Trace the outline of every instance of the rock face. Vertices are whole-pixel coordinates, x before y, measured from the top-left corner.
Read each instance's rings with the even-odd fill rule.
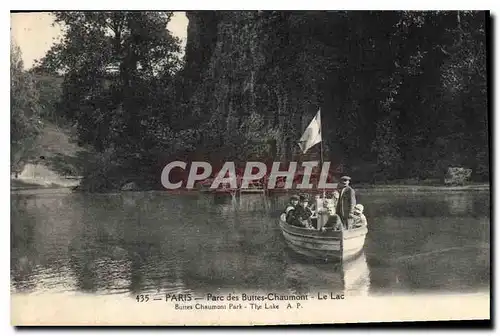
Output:
[[[262,115],[256,111],[256,85],[257,73],[262,65],[263,60],[259,38],[259,14],[255,12],[222,12],[217,14],[193,13],[187,14],[190,21],[188,32],[188,44],[186,52],[186,67],[195,79],[193,85],[193,94],[190,101],[191,113],[197,118],[203,122],[209,123],[210,127],[206,131],[207,135],[216,134],[224,135],[216,139],[207,139],[206,142],[217,142],[221,145],[232,141],[235,133],[241,133],[244,127],[243,121],[253,114]],[[216,30],[211,30],[204,32],[206,26],[212,28],[216,25]]]
[[[121,187],[121,191],[135,191],[140,190],[135,182],[130,182],[125,184]]]
[[[217,26],[218,22],[217,13],[214,11],[205,11],[195,12],[187,11],[186,15],[189,20],[187,36],[188,35],[185,54],[186,54],[186,63],[185,74],[194,83],[199,82],[202,74],[208,63],[210,62],[217,37]]]
[[[302,38],[293,42],[289,40],[293,30],[302,31],[301,26],[305,20],[310,24],[315,18],[296,17],[292,14],[280,12],[239,11],[231,12],[187,12],[189,22],[185,74],[191,79],[190,86],[189,113],[201,123],[206,123],[211,126],[203,133],[208,137],[204,142],[211,143],[215,149],[229,143],[236,143],[235,137],[253,133],[252,140],[263,141],[268,144],[274,158],[289,159],[299,150],[296,141],[319,107],[321,91],[318,86],[321,81],[316,78],[320,74],[325,75],[325,71],[318,71],[319,64],[314,57],[308,57],[312,50],[322,58],[326,48],[317,48],[314,39]],[[216,138],[209,138],[214,134],[221,134]]]
[[[436,32],[431,20],[423,26],[411,23],[401,12],[285,11],[194,11],[186,13],[189,20],[187,41],[182,119],[189,123],[185,128],[196,129],[200,138],[195,149],[202,153],[220,153],[219,161],[251,161],[253,153],[248,143],[261,141],[272,161],[310,161],[319,159],[320,145],[315,146],[305,155],[301,155],[297,142],[305,128],[320,108],[321,114],[324,159],[336,167],[341,166],[348,172],[358,167],[357,175],[363,175],[365,180],[396,178],[425,177],[430,168],[432,177],[442,177],[441,167],[448,162],[458,162],[453,158],[447,158],[438,165],[432,153],[441,150],[443,144],[454,143],[451,131],[442,139],[436,122],[422,122],[435,114],[423,111],[424,107],[430,111],[443,102],[441,97],[422,88],[441,83],[430,69],[442,53],[432,46]],[[478,150],[471,150],[458,161],[473,167]],[[427,36],[418,45],[411,42],[414,36]],[[421,58],[420,47],[430,49],[421,61],[413,61]],[[442,122],[453,119],[462,114],[449,114]],[[425,94],[428,102],[412,98]],[[399,26],[402,22],[411,26],[403,29]],[[446,103],[451,112],[455,105]],[[420,84],[414,84],[417,76]],[[483,133],[476,133],[479,139]]]
[[[473,170],[461,167],[449,167],[446,174],[444,179],[444,183],[447,185],[462,185],[466,183],[470,178]]]

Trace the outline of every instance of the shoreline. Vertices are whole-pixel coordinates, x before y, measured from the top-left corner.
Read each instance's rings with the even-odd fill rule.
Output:
[[[371,190],[375,189],[378,191],[396,191],[400,190],[409,191],[485,191],[490,190],[490,183],[483,183],[481,184],[473,184],[458,186],[434,185],[419,185],[397,184],[386,184],[360,185],[354,188],[357,190]]]
[[[178,189],[174,190],[158,189],[146,189],[129,191],[119,190],[111,190],[99,192],[91,192],[83,190],[78,190],[78,181],[68,179],[67,183],[57,183],[63,181],[44,181],[44,184],[37,181],[27,181],[20,179],[11,179],[11,183],[10,188],[11,192],[34,190],[65,189],[70,189],[75,192],[80,193],[116,193],[139,192],[162,192],[170,194],[198,194],[221,195],[231,195],[231,192],[203,192],[197,189]],[[480,183],[456,186],[436,185],[417,185],[401,183],[393,183],[389,184],[353,184],[354,190],[384,192],[382,191],[403,192],[422,192],[445,191],[487,191],[491,188],[489,183]],[[305,193],[314,193],[321,190],[274,189],[267,192],[271,194],[287,194],[304,192]],[[243,193],[240,195],[249,195],[262,194],[257,192]]]
[[[183,188],[172,190],[168,190],[162,187],[157,180],[156,184],[150,175],[147,179],[117,183],[115,188],[91,190],[94,180],[86,180],[81,176],[73,176],[60,174],[41,162],[26,167],[19,177],[11,174],[10,185],[11,191],[41,190],[56,189],[69,189],[73,192],[84,193],[93,193],[97,194],[104,193],[141,192],[164,192],[170,194],[196,194],[229,195],[234,194],[236,190],[209,190],[202,188],[187,189]],[[383,192],[403,192],[472,191],[490,191],[490,183],[470,182],[460,185],[445,184],[443,180],[435,179],[418,180],[414,177],[406,179],[397,179],[386,181],[378,181],[371,183],[354,180],[352,187],[356,190]],[[266,190],[265,194],[278,194],[307,193],[314,194],[321,193],[323,189],[296,189],[295,181],[292,189],[277,188]],[[257,191],[251,188],[236,192],[241,195],[246,194],[262,194],[264,190]],[[333,190],[327,189],[326,192]]]

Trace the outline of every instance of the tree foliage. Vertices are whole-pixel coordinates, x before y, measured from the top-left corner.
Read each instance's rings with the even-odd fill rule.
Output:
[[[80,145],[91,145],[99,153],[94,166],[88,169],[88,177],[99,173],[102,168],[102,159],[110,165],[122,169],[123,175],[133,175],[137,178],[150,172],[144,172],[160,156],[189,147],[189,131],[176,132],[171,122],[178,119],[175,101],[175,77],[182,65],[179,40],[166,29],[173,12],[121,12],[54,12],[55,22],[63,27],[64,35],[37,65],[37,72],[62,74],[63,78],[61,99],[57,109],[76,126]]]
[[[442,176],[449,165],[472,167],[477,178],[488,178],[488,146],[486,55],[485,25],[487,19],[484,12],[383,12],[377,11],[341,12],[265,12],[262,18],[265,22],[263,43],[268,67],[265,76],[269,80],[266,85],[279,91],[271,101],[277,102],[288,101],[288,105],[278,109],[289,123],[284,138],[291,144],[297,137],[297,129],[302,130],[300,121],[308,110],[322,108],[325,148],[329,149],[330,159],[346,162],[348,167],[365,166],[375,163],[378,167],[367,179],[416,177],[425,178]],[[272,103],[266,107],[275,110]]]
[[[37,70],[32,68],[29,72],[34,84],[34,88],[38,94],[38,102],[41,118],[57,125],[63,126],[71,125],[71,120],[68,120],[60,107],[61,101],[63,77],[59,75]]]
[[[35,140],[39,133],[42,125],[40,114],[38,98],[38,93],[35,88],[33,80],[30,74],[24,69],[21,52],[19,48],[15,43],[11,43],[10,50],[10,73],[11,81],[10,88],[11,98],[10,105],[11,113],[10,117],[11,123],[11,169],[17,170],[22,161],[30,158],[30,154],[33,148]]]
[[[166,30],[172,12],[55,12],[56,21],[64,26],[64,36],[39,63],[38,70],[53,75],[62,73],[63,81],[57,113],[77,126],[79,142],[93,146],[100,153],[94,166],[107,166],[106,171],[92,170],[88,176],[137,175],[145,170],[153,177],[158,175],[160,157],[173,157],[195,152],[225,160],[244,161],[271,153],[274,159],[291,160],[301,159],[296,142],[304,128],[320,107],[322,112],[324,158],[344,165],[358,180],[375,181],[399,178],[439,178],[451,166],[471,167],[475,179],[488,179],[489,172],[486,55],[486,14],[482,12],[412,11],[303,12],[299,11],[217,12],[188,12],[190,22],[185,59],[181,61],[179,41]],[[43,98],[57,95],[56,90],[49,87],[41,90]],[[54,105],[44,98],[43,106]]]
[[[178,54],[180,50],[178,39],[171,35],[166,27],[172,15],[172,12],[55,12],[55,21],[64,27],[64,37],[52,47],[39,64],[39,68],[52,72],[62,72],[64,76],[62,103],[61,107],[77,125],[81,143],[93,145],[99,152],[114,146],[124,146],[135,147],[143,137],[147,143],[149,125],[161,122],[161,112],[169,106],[170,82],[181,64]]]

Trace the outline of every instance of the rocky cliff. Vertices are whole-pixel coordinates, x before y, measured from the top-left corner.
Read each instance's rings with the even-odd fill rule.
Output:
[[[186,72],[193,80],[191,84],[190,113],[200,121],[210,123],[209,133],[224,135],[218,139],[213,139],[208,136],[207,141],[223,144],[234,140],[234,136],[251,133],[255,141],[259,139],[275,145],[272,150],[275,158],[290,159],[298,148],[294,143],[300,136],[301,132],[320,106],[321,93],[318,89],[321,81],[325,79],[324,73],[319,77],[314,61],[308,60],[308,52],[315,48],[315,39],[304,39],[290,40],[294,29],[300,31],[300,21],[289,13],[259,12],[246,12],[188,12],[189,25],[186,52]]]
[[[448,165],[469,166],[484,170],[487,165],[484,122],[467,122],[471,129],[466,132],[451,120],[466,120],[474,114],[485,115],[486,97],[480,88],[485,87],[484,58],[471,56],[469,51],[483,48],[482,21],[481,13],[463,15],[462,19],[452,13],[375,12],[223,11],[196,11],[186,13],[189,21],[184,73],[185,109],[182,115],[200,135],[198,150],[202,152],[219,152],[221,160],[240,159],[245,161],[265,150],[274,160],[288,160],[318,158],[319,145],[313,148],[307,157],[301,156],[296,141],[319,108],[322,113],[324,159],[346,166],[351,173],[359,166],[364,170],[364,179],[371,180],[375,177],[441,176]],[[449,143],[466,149],[458,156],[439,144]],[[472,74],[466,85],[460,85],[465,70]],[[458,103],[458,97],[469,97],[467,107]],[[465,18],[471,28],[467,31],[463,30]],[[460,57],[445,50],[459,50]],[[470,47],[464,48],[463,40],[469,41]]]

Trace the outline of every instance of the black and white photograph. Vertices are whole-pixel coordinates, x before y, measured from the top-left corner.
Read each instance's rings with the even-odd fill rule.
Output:
[[[419,321],[490,321],[491,257],[492,106],[490,98],[492,64],[491,13],[486,10],[229,10],[147,11],[126,10],[10,11],[10,272],[11,324],[15,326],[100,326],[104,325],[223,326],[329,324]]]

